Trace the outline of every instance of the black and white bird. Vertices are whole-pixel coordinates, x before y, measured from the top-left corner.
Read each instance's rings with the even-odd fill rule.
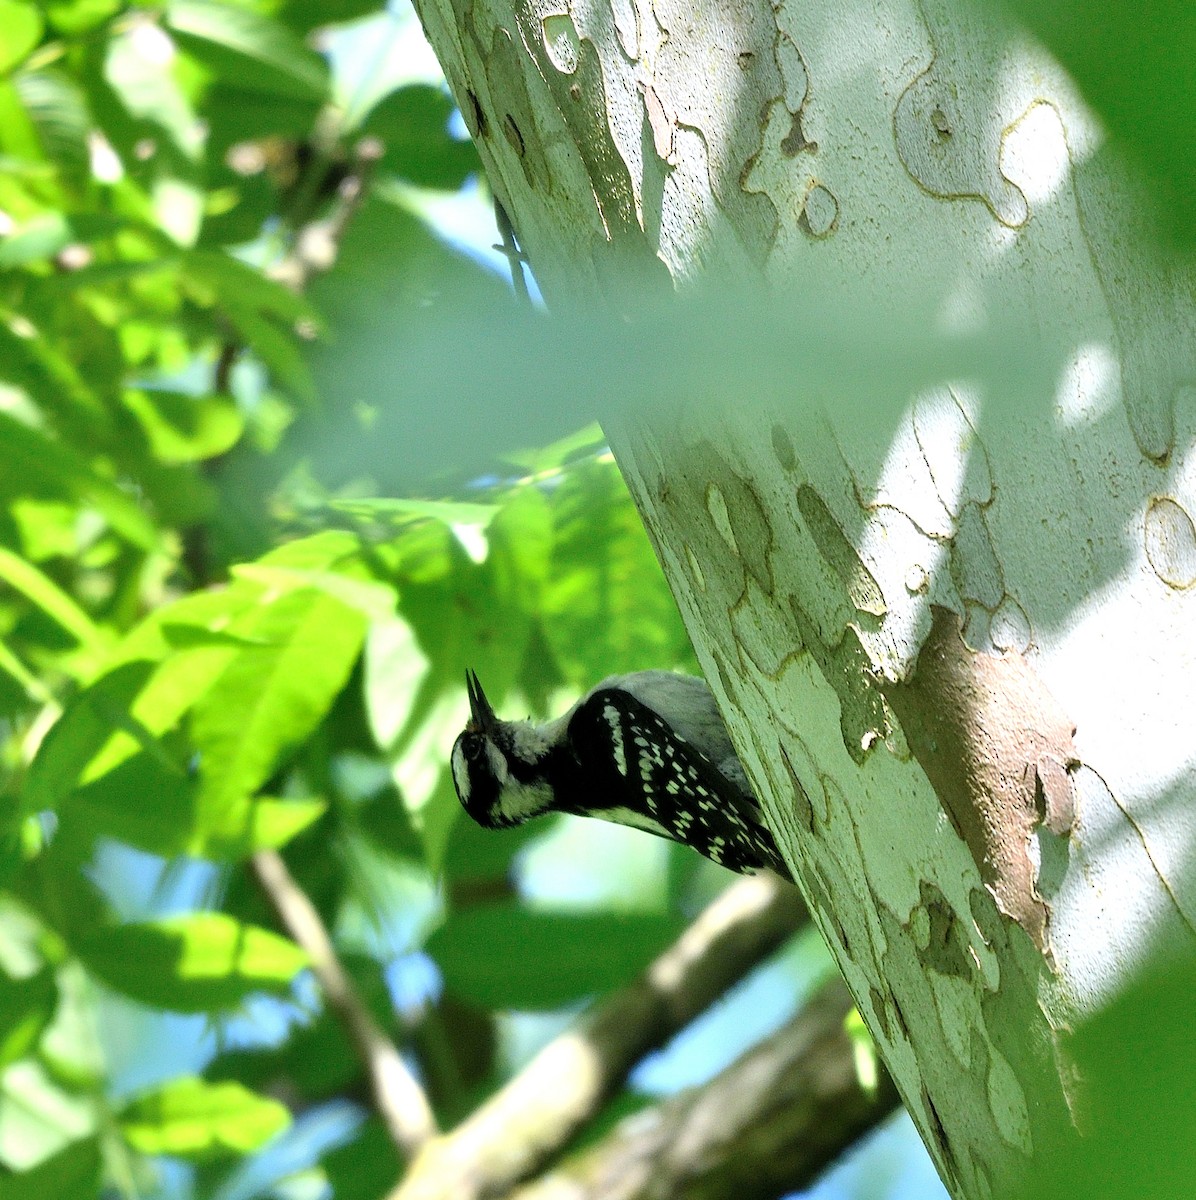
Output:
[[[700,678],[663,671],[647,671],[604,679],[559,719],[543,724],[499,720],[473,671],[466,676],[472,718],[455,742],[450,763],[457,792],[465,811],[482,826],[494,829],[510,827],[547,813],[565,812],[628,825],[688,845],[715,862],[741,873],[767,867],[788,878],[789,872],[766,825],[707,684]]]

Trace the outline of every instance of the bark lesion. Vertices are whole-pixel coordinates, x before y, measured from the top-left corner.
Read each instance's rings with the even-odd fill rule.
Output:
[[[884,691],[914,754],[1002,912],[1023,927],[1040,951],[1049,952],[1049,905],[1038,889],[1038,868],[1031,845],[1040,827],[1063,839],[1070,833],[1075,814],[1073,773],[1080,763],[1073,738],[1076,728],[1026,659],[1018,653],[996,654],[973,651],[963,640],[960,619],[954,611],[934,606],[931,629],[909,680],[885,685]]]

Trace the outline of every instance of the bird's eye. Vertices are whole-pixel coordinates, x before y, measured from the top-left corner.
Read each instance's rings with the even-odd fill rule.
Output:
[[[467,758],[473,762],[477,762],[482,758],[484,747],[484,739],[477,737],[468,737],[463,740],[463,748]]]

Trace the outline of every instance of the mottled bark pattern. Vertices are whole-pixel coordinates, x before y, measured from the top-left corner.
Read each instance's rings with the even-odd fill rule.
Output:
[[[963,0],[553,0],[416,0],[489,172],[550,303],[624,309],[626,289],[649,279],[661,292],[715,279],[776,297],[776,336],[747,355],[722,326],[695,353],[661,338],[656,361],[676,365],[677,386],[611,389],[608,431],[768,820],[953,1197],[980,1200],[1013,1194],[1052,1140],[1075,1138],[1067,1031],[1098,1008],[1156,947],[1196,948],[1193,680],[1196,676],[1196,337],[1189,267],[1144,250],[1139,199],[1061,72],[990,6]],[[973,355],[933,374],[925,365],[962,338]]]

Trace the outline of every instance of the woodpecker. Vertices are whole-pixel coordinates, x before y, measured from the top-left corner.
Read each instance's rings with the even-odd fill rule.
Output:
[[[705,680],[666,671],[647,671],[604,679],[562,716],[546,724],[499,720],[473,671],[465,674],[472,717],[454,744],[450,763],[456,789],[465,811],[484,828],[503,829],[549,813],[564,812],[625,824],[690,846],[718,864],[743,873],[766,867],[790,879]]]

